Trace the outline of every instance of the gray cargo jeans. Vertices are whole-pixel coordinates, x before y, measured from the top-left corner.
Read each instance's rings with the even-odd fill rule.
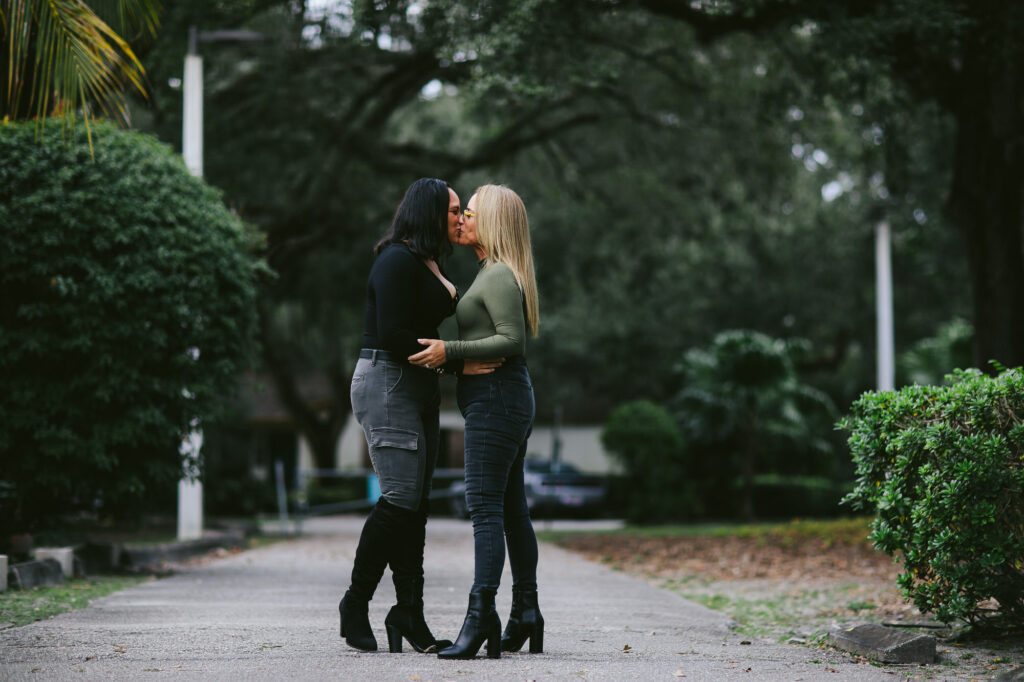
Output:
[[[431,483],[439,449],[439,407],[440,399],[438,375],[430,370],[399,362],[374,358],[359,358],[352,378],[351,399],[354,414],[365,434],[373,467],[379,479],[382,497],[389,503],[404,509],[427,512]]]

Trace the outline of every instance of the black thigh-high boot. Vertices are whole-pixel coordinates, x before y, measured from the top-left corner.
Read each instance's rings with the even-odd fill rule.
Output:
[[[437,657],[445,659],[470,659],[475,657],[481,646],[486,641],[488,658],[500,658],[501,652],[500,647],[501,625],[494,604],[495,592],[488,591],[470,592],[467,614],[456,642],[451,646],[440,651]]]
[[[501,641],[501,651],[514,652],[519,651],[525,643],[526,639],[530,639],[529,653],[543,653],[543,642],[544,620],[539,610],[537,589],[524,589],[513,586],[513,594],[511,610]]]
[[[427,516],[424,512],[407,512],[403,510],[404,530],[393,547],[390,562],[397,603],[389,612],[385,620],[390,652],[398,653],[402,652],[402,638],[406,639],[418,653],[434,653],[451,645],[451,640],[436,640],[425,621],[423,595],[424,580],[423,565],[425,538],[425,527]]]
[[[370,513],[364,525],[354,559],[350,587],[339,604],[340,624],[340,634],[352,648],[364,651],[377,651],[377,643],[368,619],[368,603],[372,598],[386,567],[395,529],[393,506],[381,499]]]

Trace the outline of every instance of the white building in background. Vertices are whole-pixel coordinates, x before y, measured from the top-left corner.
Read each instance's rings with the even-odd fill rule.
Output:
[[[557,432],[561,442],[561,460],[574,466],[583,472],[603,475],[621,472],[621,467],[605,450],[600,441],[601,425],[562,425]],[[354,417],[350,417],[339,443],[336,455],[336,468],[342,471],[362,471],[370,468],[364,434]],[[438,468],[460,468],[463,464],[463,441],[464,419],[458,411],[441,411],[441,456]],[[534,428],[528,443],[528,456],[549,459],[554,451],[553,430],[551,424],[537,424]],[[300,446],[300,467],[312,468],[313,459],[308,447],[303,440]]]
[[[244,382],[244,393],[248,411],[250,466],[264,479],[272,475],[274,459],[283,459],[287,468],[295,467],[303,473],[316,469],[311,449],[280,402],[268,376],[248,375]],[[605,450],[600,441],[601,425],[563,425],[558,428],[561,460],[574,466],[584,473],[603,475],[621,473],[621,467]],[[444,409],[440,414],[441,444],[437,469],[446,471],[449,479],[458,477],[464,464],[463,447],[464,420],[457,409]],[[372,470],[362,429],[351,414],[336,446],[333,469],[348,474],[368,472]],[[555,450],[554,431],[551,423],[536,424],[528,443],[528,456],[549,460]],[[300,394],[313,406],[325,406],[332,400],[329,386],[323,378],[309,375],[299,381]]]

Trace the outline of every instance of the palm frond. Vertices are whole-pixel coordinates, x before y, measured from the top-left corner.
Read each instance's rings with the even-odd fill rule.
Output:
[[[146,95],[145,71],[125,39],[102,17],[82,0],[0,0],[0,20],[6,45],[7,86],[4,90],[3,114],[10,118],[42,118],[52,115],[61,115],[72,120],[80,113],[87,121],[93,114],[93,109],[122,123],[126,122],[127,114],[124,99],[124,87],[133,88]],[[115,18],[118,25],[132,31],[136,30],[155,31],[160,5],[154,0],[118,0],[99,4],[112,6],[102,10]]]

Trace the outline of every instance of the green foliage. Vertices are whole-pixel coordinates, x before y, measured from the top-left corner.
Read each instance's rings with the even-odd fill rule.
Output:
[[[821,392],[801,382],[795,370],[795,361],[807,353],[806,344],[798,341],[786,341],[748,330],[733,330],[720,333],[707,348],[695,348],[687,352],[680,366],[685,384],[673,404],[683,435],[698,454],[695,460],[701,464],[693,474],[699,479],[709,507],[716,514],[740,514],[750,519],[754,514],[754,487],[756,474],[770,472],[800,475],[832,475],[835,466],[834,447],[830,439],[836,412],[829,398]],[[738,497],[733,491],[737,473],[742,477]],[[759,511],[771,515],[775,512],[768,508]]]
[[[14,486],[1,516],[5,524],[28,528],[64,511],[97,508],[105,514],[127,514],[167,493],[172,497],[182,465],[178,451],[181,438],[196,425],[214,420],[251,348],[256,267],[249,253],[252,246],[240,220],[223,206],[216,191],[189,174],[177,154],[151,137],[119,131],[111,124],[98,124],[92,156],[83,130],[62,136],[59,126],[48,125],[40,138],[33,124],[0,124],[0,301],[0,374],[5,380],[0,397],[0,448],[5,482]]]
[[[853,413],[839,424],[850,433],[848,442],[857,467],[857,488],[845,499],[857,509],[874,510],[878,516],[871,535],[877,547],[893,556],[899,551],[904,569],[898,580],[903,592],[922,612],[933,612],[944,622],[956,620],[978,621],[988,613],[986,600],[995,599],[1002,616],[1018,626],[1024,623],[1024,372],[1014,368],[991,378],[975,370],[955,372],[948,387],[910,386],[896,392],[866,393],[853,407]]]
[[[935,336],[920,340],[901,355],[896,366],[905,378],[904,383],[911,383],[923,385],[930,384],[934,385],[942,383],[943,377],[956,368],[970,366],[972,358],[972,348],[973,328],[969,322],[961,318],[956,318],[940,327]]]
[[[122,89],[126,84],[145,95],[145,72],[124,36],[134,39],[155,33],[159,14],[159,3],[154,0],[120,0],[115,11],[109,3],[63,1],[17,0],[0,0],[0,41],[4,52],[2,80],[0,86],[0,115],[10,120],[43,120],[46,116],[61,115],[73,121],[80,113],[88,129],[95,108],[120,121],[126,118]]]
[[[943,217],[952,119],[937,106],[910,107],[878,64],[837,54],[811,24],[784,21],[753,30],[704,36],[635,3],[582,0],[375,2],[313,4],[276,0],[183,0],[169,5],[158,41],[143,58],[155,90],[152,105],[132,111],[134,121],[175,144],[180,138],[181,90],[168,84],[180,78],[182,46],[188,26],[249,28],[268,36],[265,41],[203,43],[206,77],[206,173],[239,212],[268,235],[268,257],[280,276],[260,293],[266,321],[262,341],[292,376],[317,372],[344,388],[362,332],[363,292],[373,242],[382,233],[405,186],[423,174],[451,180],[464,201],[479,182],[505,182],[521,193],[529,209],[543,309],[542,335],[529,348],[541,419],[547,421],[559,406],[569,422],[602,422],[618,402],[641,398],[665,402],[681,388],[669,368],[689,345],[707,343],[719,330],[741,327],[810,339],[817,355],[800,360],[802,376],[844,406],[872,384],[872,227],[881,209],[893,230],[897,339],[917,339],[932,333],[938,321],[971,311],[962,244]],[[476,270],[473,254],[457,253],[446,266],[456,283],[466,286]],[[305,425],[323,416],[319,408],[295,419]],[[871,81],[854,92],[852,69]],[[842,188],[838,198],[823,200],[822,187]],[[343,391],[334,393],[339,412],[348,413]],[[819,3],[843,15],[843,2]],[[729,14],[736,4],[708,9],[699,10]]]
[[[686,447],[675,423],[665,409],[649,401],[636,401],[621,405],[613,411],[601,434],[602,443],[624,466],[631,489],[627,505],[627,515],[631,520],[641,522],[679,520],[691,517],[697,510]]]

